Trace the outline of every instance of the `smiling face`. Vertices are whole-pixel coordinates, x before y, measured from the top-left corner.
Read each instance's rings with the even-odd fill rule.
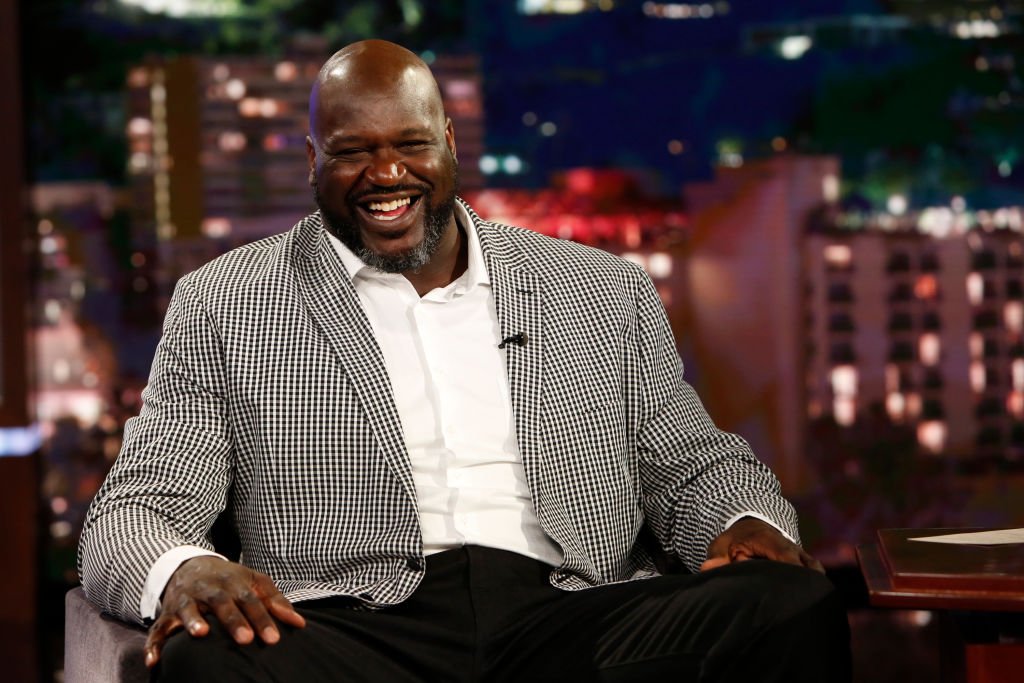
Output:
[[[453,217],[456,177],[455,145],[451,122],[445,118],[437,87],[428,69],[414,55],[392,44],[373,41],[347,53],[339,53],[324,68],[311,97],[310,136],[307,140],[311,184],[326,227],[368,265],[387,272],[415,272],[429,264],[441,253],[446,242],[454,242],[456,229]]]

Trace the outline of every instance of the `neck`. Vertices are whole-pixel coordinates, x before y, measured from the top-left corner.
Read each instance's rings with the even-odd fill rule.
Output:
[[[428,263],[416,271],[408,271],[401,273],[414,287],[421,297],[433,289],[446,286],[462,275],[468,267],[468,240],[453,215],[435,254]]]

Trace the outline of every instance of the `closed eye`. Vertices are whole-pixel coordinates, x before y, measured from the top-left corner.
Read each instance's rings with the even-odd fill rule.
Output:
[[[399,144],[400,149],[414,151],[420,149],[426,148],[432,145],[432,142],[428,140],[408,140]]]
[[[360,158],[368,153],[368,150],[361,148],[348,148],[332,153],[331,156],[346,159],[351,159]]]

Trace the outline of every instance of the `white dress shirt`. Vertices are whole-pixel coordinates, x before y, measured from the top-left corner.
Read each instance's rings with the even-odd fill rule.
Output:
[[[425,554],[470,544],[510,550],[556,566],[562,563],[561,549],[540,529],[516,438],[505,359],[490,282],[473,223],[460,205],[456,217],[467,241],[468,269],[447,287],[433,289],[421,298],[409,280],[399,274],[383,273],[367,266],[336,238],[330,238],[349,273],[383,355],[411,461]]]

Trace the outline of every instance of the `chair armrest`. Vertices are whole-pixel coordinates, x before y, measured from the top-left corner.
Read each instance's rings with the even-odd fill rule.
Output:
[[[66,594],[65,609],[64,679],[66,683],[148,683],[149,673],[144,664],[143,649],[147,634],[143,628],[122,621],[103,613],[87,599],[81,587],[76,587]]]

